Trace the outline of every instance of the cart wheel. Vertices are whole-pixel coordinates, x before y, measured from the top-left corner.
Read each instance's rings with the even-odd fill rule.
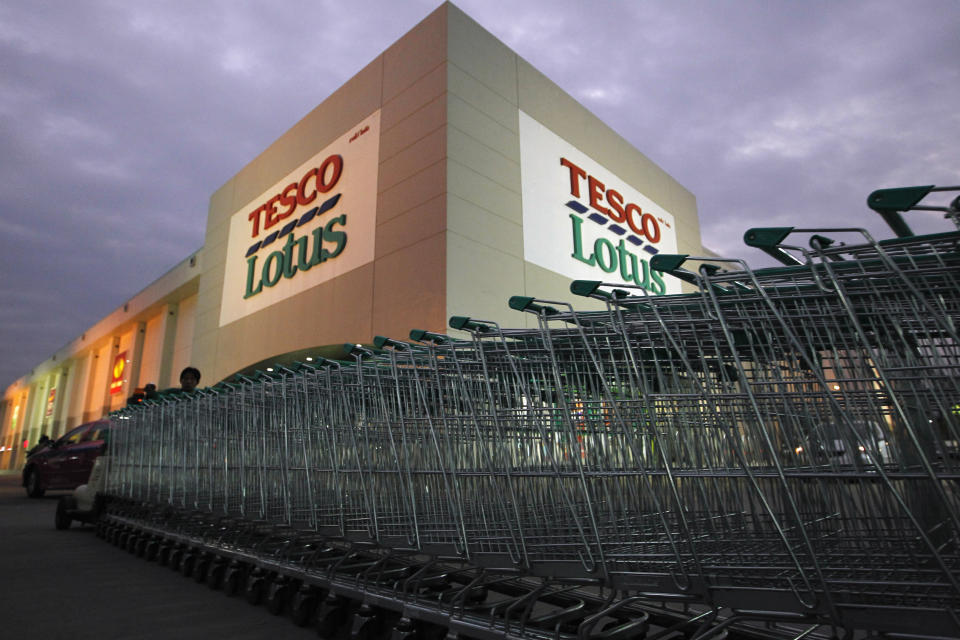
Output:
[[[291,589],[288,578],[282,577],[278,577],[268,586],[266,597],[266,607],[269,612],[274,615],[280,615],[284,610],[288,602]]]
[[[157,556],[158,565],[159,564],[162,566],[167,566],[170,560],[170,556],[172,552],[172,548],[168,542],[164,541],[163,543],[159,544]]]
[[[293,621],[297,626],[304,627],[310,623],[311,619],[316,611],[320,598],[319,592],[316,588],[306,587],[298,590],[294,595],[291,604],[291,617]]]
[[[335,637],[338,629],[347,621],[351,607],[351,603],[345,598],[330,593],[323,601],[318,609],[316,627],[319,637],[326,639],[331,639]]]
[[[59,499],[55,516],[55,528],[58,530],[66,530],[71,526],[72,519],[67,511],[76,507],[76,500],[71,496],[64,496]]]
[[[136,554],[136,549],[141,539],[139,532],[134,531],[129,536],[126,543],[125,550],[132,554]]]
[[[233,562],[226,568],[223,579],[223,591],[229,597],[237,596],[243,588],[245,581],[245,568],[243,564],[238,562]]]
[[[145,544],[145,548],[143,556],[145,560],[149,562],[153,561],[157,559],[158,553],[160,546],[159,542],[155,539],[152,539]]]
[[[209,556],[201,556],[195,561],[193,569],[192,576],[197,583],[205,583],[211,562]]]
[[[255,606],[260,604],[263,599],[266,585],[266,580],[263,570],[256,569],[248,576],[244,591],[246,599],[248,603]]]
[[[167,566],[174,571],[178,571],[180,564],[182,558],[184,554],[184,549],[179,547],[174,547],[170,552]]]
[[[197,561],[197,554],[193,549],[189,549],[183,553],[181,560],[179,569],[182,576],[187,577],[192,576],[195,565]]]
[[[218,557],[210,562],[206,577],[206,583],[209,588],[213,590],[220,589],[223,585],[226,569],[226,563],[220,558]]]

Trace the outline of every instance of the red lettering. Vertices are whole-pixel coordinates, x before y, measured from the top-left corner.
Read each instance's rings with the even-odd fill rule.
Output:
[[[278,218],[282,219],[288,217],[295,209],[297,205],[296,192],[298,184],[294,182],[286,186],[279,198],[279,204],[286,207],[286,210],[279,214]]]
[[[642,226],[647,237],[651,243],[657,243],[660,238],[660,229],[659,224],[655,217],[648,213],[642,215]]]
[[[276,194],[260,207],[248,214],[248,219],[252,224],[252,237],[256,237],[261,231],[261,220],[263,220],[262,230],[268,229],[292,214],[298,206],[308,205],[316,199],[318,193],[325,193],[331,190],[338,182],[341,177],[343,169],[343,160],[342,156],[335,154],[325,159],[320,167],[311,169],[305,173],[299,182],[293,182],[287,185],[280,193]],[[307,190],[311,178],[315,178],[313,190]],[[284,208],[278,213],[277,204]]]
[[[606,207],[600,204],[600,199],[603,197],[605,189],[605,185],[597,180],[592,176],[588,176],[589,194],[589,200],[591,207],[610,217],[610,210]]]
[[[321,193],[326,193],[336,185],[342,173],[343,165],[343,160],[341,155],[330,155],[323,163],[319,169],[317,181],[317,191]],[[332,174],[328,179],[327,174],[327,169],[332,166]]]
[[[272,198],[263,206],[266,213],[265,218],[264,229],[267,229],[273,226],[279,221],[279,217],[277,215],[276,205],[279,199],[278,195]]]
[[[570,173],[570,194],[579,199],[580,195],[580,190],[579,185],[581,180],[587,176],[585,171],[565,158],[561,158],[561,164],[569,169]]]
[[[613,220],[620,223],[625,222],[626,217],[623,205],[623,198],[621,194],[615,190],[609,189],[606,193],[606,199],[616,213],[616,215],[608,210],[607,215]]]
[[[638,206],[633,203],[629,203],[626,207],[625,212],[626,221],[631,230],[639,236],[643,236],[645,235],[642,228],[642,211],[639,206]],[[638,221],[634,221],[633,213],[636,213],[640,220]]]
[[[311,203],[316,197],[317,191],[315,187],[312,193],[307,198],[306,189],[306,185],[311,177],[316,177],[319,170],[315,168],[307,172],[300,181],[298,186],[297,201],[298,205],[303,206]]]
[[[265,208],[261,205],[259,208],[251,212],[248,216],[248,220],[252,221],[253,223],[252,237],[256,237],[259,232],[260,219],[260,215]]]

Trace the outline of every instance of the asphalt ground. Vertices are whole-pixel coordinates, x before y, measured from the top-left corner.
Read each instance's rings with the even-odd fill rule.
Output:
[[[18,474],[0,471],[0,639],[31,638],[50,640],[175,639],[253,639],[318,638],[314,629],[296,627],[287,617],[271,615],[263,606],[253,607],[242,598],[231,598],[157,564],[140,559],[96,537],[93,527],[74,524],[66,531],[54,530],[54,515],[59,497],[70,492],[51,492],[41,499],[27,499]]]

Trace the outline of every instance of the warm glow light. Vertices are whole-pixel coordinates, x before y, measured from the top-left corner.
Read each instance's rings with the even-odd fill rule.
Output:
[[[313,358],[309,356],[308,356],[304,359],[308,362],[309,362],[313,361]]]
[[[833,390],[837,391],[840,390],[840,386],[839,384],[835,384],[832,386]]]

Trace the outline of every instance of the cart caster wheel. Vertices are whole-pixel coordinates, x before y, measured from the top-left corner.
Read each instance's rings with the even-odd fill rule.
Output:
[[[209,557],[205,556],[201,556],[195,561],[192,573],[193,580],[198,583],[205,583],[211,562]]]
[[[294,595],[290,606],[291,610],[291,617],[293,621],[297,626],[304,627],[308,625],[317,609],[320,599],[320,595],[317,589],[308,587],[299,589]]]
[[[64,530],[68,529],[73,521],[68,512],[76,507],[76,500],[71,496],[64,496],[59,499],[55,516],[55,528],[58,530]]]
[[[137,545],[141,538],[135,531],[128,538],[124,547],[126,551],[132,554],[135,554]]]
[[[211,562],[206,575],[206,584],[212,591],[220,588],[223,586],[226,569],[226,563],[221,559],[217,558]]]
[[[188,550],[183,555],[180,562],[179,570],[182,576],[187,577],[192,576],[197,559],[198,561],[197,554],[192,550]]]
[[[288,578],[279,577],[272,582],[267,589],[266,598],[266,607],[269,612],[274,615],[278,615],[282,613],[288,603],[291,587]]]
[[[184,554],[184,549],[175,547],[170,552],[167,565],[171,570],[175,571],[179,571],[180,564]]]
[[[347,621],[349,615],[350,603],[346,598],[332,594],[328,594],[328,596],[323,600],[318,609],[316,626],[317,632],[320,638],[331,639],[335,637],[338,629]]]
[[[392,631],[390,640],[410,640],[416,637],[416,630],[413,621],[408,618],[403,617],[397,622]]]
[[[224,592],[228,597],[232,597],[238,595],[244,587],[245,581],[245,567],[240,563],[233,562],[227,567],[224,574],[222,583]]]
[[[141,558],[145,557],[147,547],[150,542],[150,538],[147,536],[141,536],[138,540],[135,548],[134,553],[137,557]]]
[[[263,570],[254,570],[248,578],[245,586],[244,593],[246,599],[248,603],[255,606],[260,604],[264,597],[266,589],[266,578]]]
[[[157,559],[158,553],[160,547],[159,543],[155,540],[149,540],[145,546],[144,552],[143,556],[146,561],[151,562]]]
[[[113,541],[114,546],[121,548],[125,548],[126,541],[129,536],[129,532],[124,530],[115,535]]]

